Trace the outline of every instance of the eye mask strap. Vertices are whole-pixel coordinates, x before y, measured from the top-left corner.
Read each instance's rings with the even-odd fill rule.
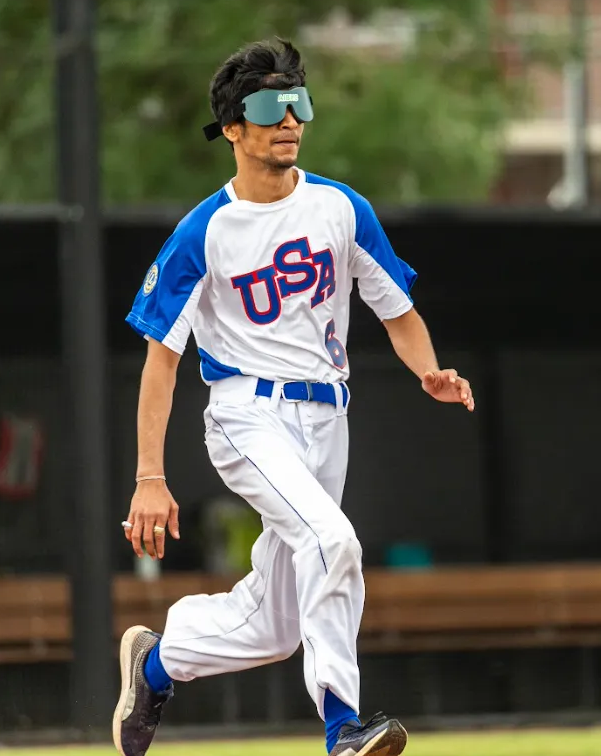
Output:
[[[203,129],[205,136],[208,141],[212,141],[222,136],[223,135],[222,128],[219,122],[214,122],[202,128]]]
[[[223,124],[221,124],[217,121],[203,127],[203,131],[207,140],[212,141],[222,136],[223,136],[222,127],[234,120],[236,120],[243,115],[246,107],[243,102],[234,108],[231,118],[226,118]]]

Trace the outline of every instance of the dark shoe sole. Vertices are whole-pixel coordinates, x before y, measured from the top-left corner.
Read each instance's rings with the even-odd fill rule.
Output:
[[[122,756],[128,756],[124,753],[121,738],[121,732],[123,715],[127,704],[128,695],[132,682],[132,646],[137,636],[142,632],[152,632],[144,626],[135,626],[128,629],[124,634],[121,641],[120,650],[120,663],[122,687],[121,688],[121,693],[113,718],[113,741],[116,748]]]
[[[359,751],[355,756],[399,756],[405,748],[408,740],[408,735],[406,731],[398,721],[392,720],[384,731],[380,732]]]

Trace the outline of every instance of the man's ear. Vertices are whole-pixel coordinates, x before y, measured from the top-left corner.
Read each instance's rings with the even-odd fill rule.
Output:
[[[241,129],[241,124],[237,122],[233,122],[223,127],[223,133],[226,139],[232,143],[239,141]]]

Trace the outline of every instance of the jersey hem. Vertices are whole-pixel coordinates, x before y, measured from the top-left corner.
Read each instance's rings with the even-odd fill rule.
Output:
[[[164,333],[132,313],[130,313],[125,320],[139,336],[150,336],[177,353],[182,354],[183,350],[180,351],[176,346],[172,344],[170,339],[168,344],[166,341],[169,335]]]
[[[391,312],[393,313],[380,317],[381,321],[391,320],[399,317],[405,314],[411,310],[414,306],[413,302],[410,300],[398,308],[397,308]]]

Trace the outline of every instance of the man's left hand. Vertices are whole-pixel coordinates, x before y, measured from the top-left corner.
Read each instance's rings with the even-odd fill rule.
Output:
[[[425,373],[422,383],[423,390],[437,400],[446,403],[462,403],[471,413],[476,408],[469,381],[460,377],[456,370],[449,369]]]

